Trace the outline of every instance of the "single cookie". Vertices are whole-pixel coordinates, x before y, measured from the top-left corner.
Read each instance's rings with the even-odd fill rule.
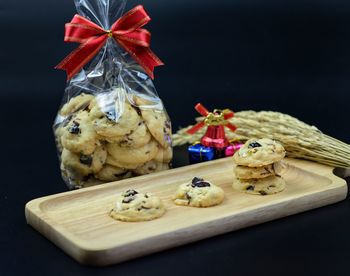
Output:
[[[127,191],[117,196],[116,204],[110,213],[111,217],[117,220],[128,222],[132,222],[147,221],[155,219],[162,216],[166,211],[161,199],[148,193],[144,194],[138,192],[134,190],[127,190]]]
[[[84,176],[89,175],[93,173],[98,173],[102,168],[106,160],[107,156],[107,152],[104,146],[98,146],[95,150],[91,155],[78,154],[70,151],[64,148],[61,155],[62,166],[63,164],[64,169],[68,171],[70,176],[76,178],[80,178]]]
[[[134,164],[138,164],[140,165],[145,163],[151,160],[156,156],[158,151],[158,147],[157,143],[153,140],[152,140],[147,144],[139,148],[132,148],[122,147],[117,144],[113,143],[109,143],[107,146],[107,150],[110,155],[117,161],[122,162],[120,163]]]
[[[136,97],[134,102],[136,103],[149,130],[152,135],[158,142],[161,146],[165,148],[171,146],[171,138],[172,132],[171,127],[171,123],[167,115],[164,110],[159,110],[146,106],[149,104],[147,100]]]
[[[281,161],[275,163],[260,167],[256,167],[236,166],[234,168],[234,172],[237,178],[242,179],[254,179],[263,178],[274,175],[278,175],[278,170],[277,170],[280,166],[279,164]]]
[[[115,102],[112,104],[108,104],[102,101],[98,101],[98,97],[89,105],[91,106],[90,117],[92,121],[93,126],[95,130],[100,136],[105,137],[109,141],[116,141],[112,139],[120,139],[120,137],[131,133],[131,131],[135,131],[140,121],[140,117],[137,112],[129,103],[125,103]]]
[[[88,107],[90,103],[94,98],[94,97],[95,96],[83,93],[79,95],[70,99],[68,103],[64,104],[59,112],[60,115],[63,116],[67,116],[80,110],[83,110]]]
[[[89,119],[87,111],[79,111],[76,115],[72,117],[68,124],[63,128],[63,133],[61,137],[61,142],[64,148],[77,153],[81,153],[87,155],[89,155],[93,153],[96,147],[96,146],[100,144],[97,138],[96,133],[93,128]]]
[[[123,168],[121,168],[110,165],[106,164],[108,165],[104,165],[102,169],[96,174],[95,175],[96,178],[103,181],[117,181],[119,180],[128,178],[132,176],[132,172],[129,171]]]
[[[143,175],[152,173],[162,171],[169,169],[169,164],[164,163],[160,162],[157,162],[153,160],[151,160],[133,170],[133,173],[137,175]]]
[[[186,183],[179,186],[174,196],[174,203],[178,205],[190,206],[195,207],[208,207],[220,204],[224,199],[224,191],[219,187],[211,183],[200,178],[195,177],[190,183]]]
[[[279,161],[283,159],[285,155],[285,151],[282,145],[276,141],[266,138],[261,139],[251,139],[246,142],[234,155],[234,160],[237,165],[252,167],[259,167],[271,164]]]
[[[68,177],[72,179],[80,179],[92,173],[92,170],[90,165],[86,164],[86,159],[85,161],[83,157],[83,162],[81,162],[80,157],[80,155],[70,151],[66,149],[63,149],[61,156],[61,169],[65,171]]]
[[[274,194],[280,192],[284,190],[286,185],[284,180],[282,177],[276,176],[270,176],[265,178],[259,179],[245,179],[247,180],[235,178],[233,184],[233,188],[236,190],[250,194],[263,195],[267,195]]]

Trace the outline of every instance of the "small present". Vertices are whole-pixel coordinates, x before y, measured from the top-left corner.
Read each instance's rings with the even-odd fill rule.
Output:
[[[189,159],[190,163],[193,164],[206,161],[214,160],[216,157],[215,153],[215,148],[211,147],[206,147],[199,143],[197,143],[188,147]]]
[[[234,143],[230,143],[230,145],[226,147],[224,151],[225,153],[224,152],[225,157],[233,156],[235,152],[239,150],[243,145],[243,143],[237,142],[232,142]]]
[[[188,130],[187,129],[187,133],[193,134],[203,127],[207,126],[207,129],[200,142],[188,148],[191,163],[203,162],[228,156],[234,149],[231,145],[225,134],[225,127],[229,128],[232,132],[236,130],[235,126],[228,122],[228,119],[232,118],[235,114],[231,111],[226,109],[224,110],[215,109],[213,112],[209,112],[202,104],[198,103],[195,108],[201,115],[205,117],[204,120],[198,123]],[[203,153],[205,152],[206,156],[204,158]],[[229,146],[230,150],[226,150]]]

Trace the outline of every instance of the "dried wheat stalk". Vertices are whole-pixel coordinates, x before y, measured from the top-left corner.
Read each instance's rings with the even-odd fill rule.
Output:
[[[311,126],[291,116],[279,112],[263,111],[259,112],[251,111],[242,111],[236,113],[234,118],[229,121],[239,128],[234,132],[226,131],[228,138],[245,141],[251,138],[261,138],[265,137],[274,139],[280,141],[284,146],[287,152],[287,157],[301,158],[336,167],[350,168],[350,145],[324,134],[314,126]],[[190,135],[185,132],[192,126],[187,127],[179,130],[173,137],[173,145],[176,146],[188,143],[193,143],[200,140],[204,133],[205,129],[204,127],[194,135]],[[200,116],[196,121],[203,120]]]

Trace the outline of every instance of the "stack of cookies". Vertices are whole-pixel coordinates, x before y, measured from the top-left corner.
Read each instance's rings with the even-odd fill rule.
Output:
[[[118,180],[136,175],[141,175],[168,169],[172,157],[171,134],[171,123],[160,101],[156,104],[152,102],[135,96],[129,101],[124,90],[118,88],[110,92],[93,95],[83,93],[70,99],[60,110],[55,122],[54,129],[61,162],[61,171],[64,179],[71,188],[77,188],[89,186],[105,182]]]
[[[236,165],[234,168],[235,177],[234,179],[233,188],[239,191],[251,194],[267,195],[280,192],[285,189],[285,180],[278,174],[283,166],[281,161],[285,155],[285,150],[281,144],[271,139],[264,138],[262,139],[249,139],[234,156],[234,161]]]

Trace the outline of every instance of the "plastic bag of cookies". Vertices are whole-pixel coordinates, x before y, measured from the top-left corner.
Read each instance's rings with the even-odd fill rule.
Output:
[[[112,38],[108,38],[103,46],[94,57],[68,80],[64,96],[53,126],[60,163],[61,174],[69,188],[79,188],[169,169],[172,158],[171,123],[162,102],[157,94],[151,78],[134,58]],[[108,1],[100,2],[96,0],[76,0],[76,6],[80,15],[109,30],[122,14],[126,1]]]

